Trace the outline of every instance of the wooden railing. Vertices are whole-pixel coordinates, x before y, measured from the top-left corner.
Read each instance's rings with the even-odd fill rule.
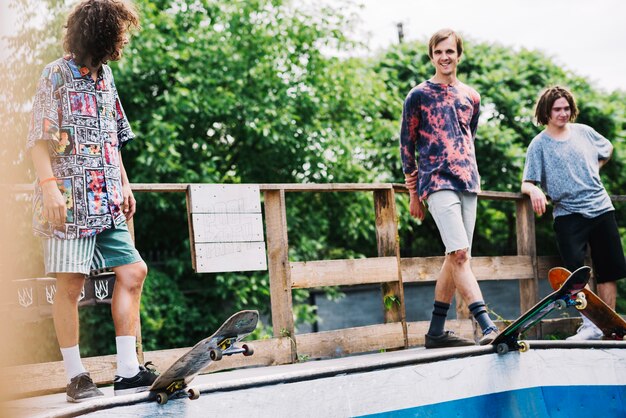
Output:
[[[263,199],[271,301],[271,316],[273,328],[273,338],[255,342],[255,355],[250,357],[234,356],[211,364],[205,372],[237,367],[260,366],[290,363],[306,358],[324,358],[370,351],[399,349],[423,344],[428,321],[409,322],[405,319],[404,284],[418,282],[434,282],[444,257],[423,257],[401,258],[398,234],[396,199],[398,194],[406,194],[404,185],[385,184],[259,184]],[[373,258],[292,262],[288,256],[289,243],[285,197],[287,193],[322,193],[326,192],[373,193],[375,223],[378,257]],[[381,310],[386,297],[399,301],[384,311],[384,323],[380,324],[314,333],[295,334],[292,293],[294,289],[315,289],[330,286],[350,286],[381,284]],[[546,278],[548,269],[559,262],[555,257],[537,257],[535,241],[535,219],[528,199],[523,194],[502,192],[482,192],[479,199],[510,201],[516,207],[517,256],[474,257],[471,264],[478,280],[519,280],[520,311],[525,311],[538,301],[538,280]],[[18,394],[38,394],[64,390],[65,384],[62,362],[54,362],[11,368],[19,378],[11,379]],[[100,384],[111,383],[115,372],[115,355],[87,358],[84,362],[96,382]],[[185,352],[188,348],[143,352],[146,361],[152,361],[159,370],[164,370]],[[464,336],[472,337],[474,332],[467,307],[460,302],[457,306],[457,319],[446,323],[449,328]],[[135,193],[187,193],[188,184],[133,184]],[[625,201],[626,196],[617,196],[614,200]]]

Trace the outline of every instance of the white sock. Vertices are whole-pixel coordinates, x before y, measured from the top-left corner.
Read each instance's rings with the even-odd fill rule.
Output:
[[[134,377],[139,371],[139,364],[136,353],[136,336],[116,336],[117,360],[117,375],[126,378]]]
[[[593,322],[584,315],[581,315],[584,327],[590,327],[594,328],[599,331],[597,332],[602,332]]]
[[[65,348],[60,348],[63,359],[66,375],[68,385],[72,378],[82,373],[87,372],[83,365],[80,356],[79,345],[74,345],[76,346]]]

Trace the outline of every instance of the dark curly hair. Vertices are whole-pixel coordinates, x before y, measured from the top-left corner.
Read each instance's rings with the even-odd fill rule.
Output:
[[[139,20],[137,12],[132,3],[122,0],[83,0],[74,7],[69,15],[65,26],[66,30],[63,44],[66,52],[74,54],[75,58],[83,64],[91,64],[94,68],[110,60],[114,61],[120,58],[123,47],[127,41],[126,32],[133,28],[139,28]],[[88,59],[92,61],[89,63],[84,61]]]

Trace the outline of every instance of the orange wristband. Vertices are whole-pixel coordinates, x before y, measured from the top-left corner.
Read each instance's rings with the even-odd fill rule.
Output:
[[[55,177],[51,177],[49,178],[44,179],[40,181],[39,182],[39,186],[43,185],[43,184],[48,182],[51,181],[55,181],[58,179]]]

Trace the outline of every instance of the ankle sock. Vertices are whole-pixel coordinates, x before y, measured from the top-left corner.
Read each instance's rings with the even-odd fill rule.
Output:
[[[438,301],[435,301],[431,319],[430,326],[428,331],[428,335],[433,336],[438,336],[442,335],[444,331],[445,323],[450,304]]]
[[[72,378],[82,373],[87,372],[83,365],[80,357],[79,344],[71,347],[65,348],[60,348],[63,359],[64,366],[66,374],[67,383],[69,384]]]
[[[117,375],[126,378],[134,377],[140,371],[136,351],[136,336],[116,336],[117,360]]]
[[[470,311],[480,326],[484,335],[488,331],[493,330],[497,330],[497,328],[489,316],[484,302],[485,301],[479,300],[467,306]]]

